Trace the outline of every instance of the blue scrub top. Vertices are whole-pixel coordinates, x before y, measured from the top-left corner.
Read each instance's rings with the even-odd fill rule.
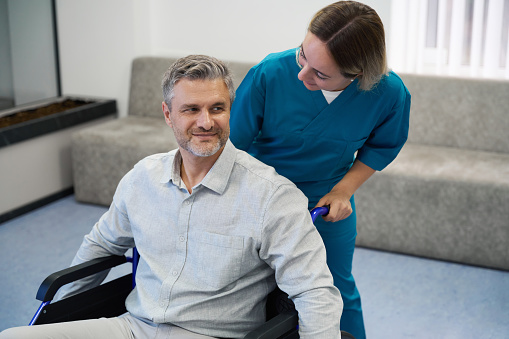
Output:
[[[263,162],[275,168],[277,172],[293,181],[306,195],[310,200],[315,202],[330,191],[352,166],[357,151],[357,158],[366,165],[376,170],[382,170],[395,158],[406,141],[408,134],[410,102],[410,94],[399,77],[393,71],[386,76],[370,91],[359,91],[356,80],[328,105],[322,91],[309,91],[297,77],[300,69],[296,61],[296,48],[279,53],[271,54],[250,70],[237,90],[235,102],[232,107],[230,121],[230,138],[236,147],[246,151]]]

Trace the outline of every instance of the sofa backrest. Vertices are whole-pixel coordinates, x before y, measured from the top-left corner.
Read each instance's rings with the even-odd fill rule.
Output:
[[[452,147],[474,150],[509,153],[509,81],[470,79],[436,76],[408,74],[400,74],[412,97],[410,120],[410,129],[408,142],[429,145]],[[161,103],[162,101],[161,84],[162,77],[166,69],[177,59],[168,57],[140,57],[133,60],[132,65],[128,115],[162,117]],[[225,61],[233,72],[236,89],[253,64],[246,62],[233,62]]]
[[[509,81],[472,79],[406,74],[399,74],[412,95],[409,138],[408,142],[421,144],[463,148],[464,149],[509,153]]]
[[[133,60],[132,64],[128,115],[138,116],[163,117],[162,112],[161,104],[163,100],[161,87],[161,83],[164,73],[168,68],[177,58],[153,57],[140,57]],[[253,64],[252,63],[238,62],[226,62],[233,74],[235,87],[236,89]]]

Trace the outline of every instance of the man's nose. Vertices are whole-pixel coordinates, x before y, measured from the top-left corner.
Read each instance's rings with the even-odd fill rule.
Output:
[[[208,110],[205,109],[201,111],[199,117],[198,115],[197,123],[198,127],[200,127],[206,130],[208,130],[212,128],[214,124],[210,114]]]

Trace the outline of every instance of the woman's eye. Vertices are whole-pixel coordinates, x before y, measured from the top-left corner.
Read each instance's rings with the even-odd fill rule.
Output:
[[[318,78],[322,80],[326,80],[326,78],[322,76],[321,76],[319,72],[318,72],[316,73],[315,73]]]

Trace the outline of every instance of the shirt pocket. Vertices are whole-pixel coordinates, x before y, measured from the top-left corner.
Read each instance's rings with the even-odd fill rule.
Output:
[[[236,281],[240,276],[244,247],[244,241],[243,237],[235,236],[230,236],[205,232],[189,234],[188,251],[188,262],[192,277],[214,288],[220,289]]]

